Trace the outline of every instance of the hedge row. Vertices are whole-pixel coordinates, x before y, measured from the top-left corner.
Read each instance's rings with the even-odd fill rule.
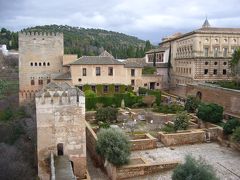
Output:
[[[104,86],[103,84],[98,84],[95,86],[96,92],[95,92],[97,96],[113,96],[115,94],[121,94],[127,92],[125,91],[130,92],[132,92],[132,87],[130,86],[123,85],[119,85],[119,93],[115,92],[115,86],[117,85],[111,84],[107,85],[108,87],[108,92],[106,93],[103,92]],[[92,90],[92,86],[88,84],[84,85],[83,84],[83,88],[82,86],[84,92],[90,90]]]
[[[125,106],[130,107],[134,106],[133,105],[142,101],[142,97],[141,96],[137,96],[131,93],[122,93],[118,94],[114,94],[113,96],[104,96],[90,97],[86,97],[86,109],[88,110],[92,110],[96,109],[96,104],[99,103],[103,104],[104,107],[111,106],[120,107],[122,99],[124,99],[125,105]]]

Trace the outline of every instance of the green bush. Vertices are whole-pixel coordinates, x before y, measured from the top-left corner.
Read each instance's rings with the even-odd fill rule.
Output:
[[[108,106],[110,107],[106,107],[98,109],[96,113],[96,119],[99,123],[100,121],[105,123],[108,122],[106,123],[111,123],[117,119],[117,114],[118,110],[115,108]]]
[[[240,143],[240,127],[237,127],[233,132],[232,137],[235,142]]]
[[[234,118],[233,119],[229,119],[224,125],[223,128],[224,134],[228,134],[226,135],[231,134],[232,134],[234,129],[236,129],[239,125],[240,127],[240,121],[238,119]]]
[[[217,123],[221,121],[223,117],[223,107],[213,103],[207,104],[201,103],[198,108],[197,117],[204,121],[213,123]]]
[[[180,130],[186,130],[188,128],[189,124],[190,117],[188,115],[186,111],[182,111],[184,112],[177,113],[176,118],[174,121],[174,127],[175,131]]]
[[[92,98],[96,97],[96,93],[94,91],[90,90],[86,90],[85,92],[84,90],[85,97],[89,97]]]
[[[192,157],[188,155],[188,156],[185,157],[185,163],[177,166],[173,171],[172,180],[216,180],[218,179],[215,174],[213,168],[204,161],[202,159],[198,160],[197,160]]]
[[[110,128],[106,129],[100,129],[100,130],[97,134],[96,152],[101,156],[102,156],[106,159],[113,164],[117,166],[120,166],[128,163],[130,154],[130,145],[129,141],[127,137],[121,130]]]
[[[103,85],[99,84],[97,84],[96,87],[96,92],[97,96],[103,96],[104,95],[103,90]]]
[[[84,92],[90,90],[92,90],[90,85],[89,84],[85,84],[84,86],[83,84],[83,90]]]
[[[156,67],[144,67],[142,70],[142,74],[148,74],[146,75],[150,74],[154,74],[156,71]]]
[[[175,132],[174,125],[170,123],[166,124],[165,124],[163,128],[160,130],[166,133],[174,133]]]
[[[161,104],[160,106],[156,106],[153,110],[155,112],[163,113],[170,114],[168,113],[174,114],[178,112],[184,111],[184,107],[180,105],[173,103],[175,104],[166,105],[168,104]]]
[[[199,103],[200,103],[199,99],[193,96],[188,96],[185,104],[185,110],[187,110],[187,112],[192,113],[194,113],[198,107]]]
[[[5,108],[4,110],[0,111],[0,121],[5,121],[5,122],[10,120],[14,117],[14,113],[12,109],[9,107]]]

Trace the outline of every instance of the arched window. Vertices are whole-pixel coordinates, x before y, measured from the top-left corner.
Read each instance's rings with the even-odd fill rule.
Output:
[[[43,63],[39,62],[39,66],[43,65],[41,64]]]
[[[31,62],[30,65],[33,66],[33,62]]]
[[[47,66],[50,66],[50,63],[48,61]]]
[[[197,97],[200,101],[202,98],[202,94],[199,90],[196,95],[196,99]]]
[[[43,66],[46,66],[46,64],[47,63],[43,62]]]

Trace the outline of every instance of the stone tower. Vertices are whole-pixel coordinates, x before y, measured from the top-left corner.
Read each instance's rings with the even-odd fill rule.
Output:
[[[73,171],[76,177],[83,178],[86,174],[86,146],[85,123],[85,98],[82,92],[66,83],[56,84],[58,83],[51,82],[45,86],[42,90],[37,93],[35,97],[36,108],[37,130],[37,143],[38,165],[38,174],[40,178],[45,180],[50,178],[49,170],[47,170],[47,165],[46,161],[50,156],[52,152],[56,157],[61,156],[67,156],[72,165]]]
[[[64,52],[63,41],[63,33],[49,33],[27,32],[20,32],[19,35],[19,100],[20,104],[24,104],[24,103],[34,99],[35,93],[39,90],[45,85],[51,81],[53,75],[62,71],[62,61]]]

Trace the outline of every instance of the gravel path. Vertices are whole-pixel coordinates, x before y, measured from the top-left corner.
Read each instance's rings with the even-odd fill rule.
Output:
[[[154,149],[155,150],[137,151],[133,152],[131,156],[136,157],[142,156],[147,160],[151,162],[162,162],[166,161],[177,160],[183,162],[185,155],[190,154],[196,158],[202,157],[207,163],[212,165],[218,177],[222,180],[236,180],[240,179],[240,153],[232,150],[230,148],[222,147],[215,143],[206,143],[204,144],[199,144],[182,146],[174,147],[172,151],[171,149],[166,147]],[[132,178],[132,180],[167,180],[171,179],[171,173],[173,172],[169,171],[164,173],[156,173],[151,176]]]

